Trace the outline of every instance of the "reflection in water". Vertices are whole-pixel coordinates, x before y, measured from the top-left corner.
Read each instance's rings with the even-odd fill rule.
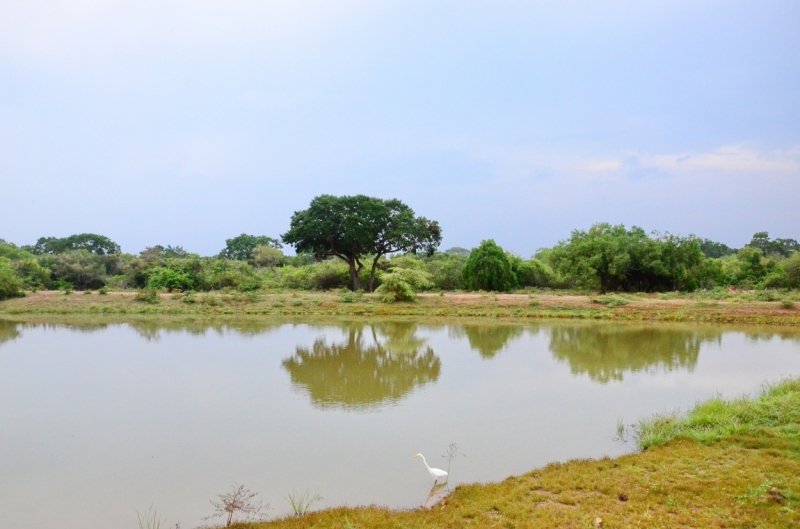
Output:
[[[0,319],[0,347],[5,342],[13,340],[20,336],[17,324],[4,321]]]
[[[0,320],[0,326],[5,325],[16,326],[20,328],[31,328],[54,329],[65,328],[82,333],[93,333],[105,331],[111,327],[124,325],[130,327],[141,337],[148,341],[157,341],[166,334],[187,334],[195,336],[205,336],[210,330],[221,336],[232,332],[242,336],[254,336],[267,333],[278,328],[283,323],[270,320],[243,318],[207,319],[190,317],[184,318],[159,317],[140,319],[135,318],[117,319],[106,317],[84,317],[78,316],[66,318],[53,318],[53,321],[38,322],[34,321],[15,322]],[[4,331],[0,330],[0,342],[4,341],[1,335]]]
[[[678,368],[684,368],[690,371],[695,367],[701,345],[705,342],[720,342],[722,334],[721,330],[713,329],[694,330],[664,327],[634,327],[599,324],[579,327],[555,327],[551,329],[550,349],[556,359],[569,364],[573,374],[586,374],[596,382],[622,381],[624,372],[637,372],[660,366],[669,371]]]
[[[428,495],[422,506],[425,509],[432,509],[449,495],[450,491],[448,481],[443,483],[435,483]]]
[[[498,325],[466,325],[459,327],[451,326],[449,329],[449,334],[451,338],[462,338],[466,336],[469,342],[471,348],[478,351],[484,359],[491,359],[508,344],[508,342],[522,335],[524,327],[520,326],[504,325]]]
[[[293,384],[309,392],[313,405],[325,409],[336,408],[350,410],[363,410],[398,401],[409,394],[414,388],[438,380],[442,363],[430,347],[424,347],[424,341],[415,337],[416,325],[407,323],[385,324],[369,326],[372,343],[367,344],[364,338],[364,326],[355,324],[346,329],[347,340],[340,344],[329,344],[323,339],[317,339],[311,348],[297,347],[295,355],[283,361],[282,365],[289,373]]]

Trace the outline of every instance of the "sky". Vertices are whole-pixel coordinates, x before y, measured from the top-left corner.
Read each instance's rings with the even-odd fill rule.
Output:
[[[0,238],[22,245],[43,237],[88,232],[106,235],[132,254],[152,245],[177,245],[206,256],[219,252],[227,239],[243,233],[277,237],[288,229],[291,216],[321,194],[399,198],[421,215],[441,222],[444,247],[474,247],[487,238],[525,257],[599,221],[683,235],[694,234],[740,248],[759,230],[776,237],[800,239],[800,6],[796,0],[747,1],[461,1],[71,0],[3,0],[0,11]]]

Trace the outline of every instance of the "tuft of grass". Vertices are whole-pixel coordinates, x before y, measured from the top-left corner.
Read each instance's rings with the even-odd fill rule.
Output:
[[[90,295],[92,294],[91,290],[85,290],[83,294],[86,295]]]
[[[782,308],[787,309],[794,309],[795,305],[795,303],[791,300],[786,299],[788,300],[785,300],[781,301],[781,304]]]
[[[314,503],[315,503],[323,498],[317,493],[311,495],[307,489],[302,495],[294,492],[290,493],[284,498],[290,505],[296,517],[301,517],[307,514]]]
[[[101,295],[107,295],[109,291],[108,288],[104,287],[103,287],[98,290],[98,294]]]
[[[681,417],[677,413],[657,415],[651,418],[640,421],[637,428],[637,442],[642,449],[666,444],[675,438],[684,438],[706,443],[718,440],[735,435],[752,434],[768,429],[776,434],[800,436],[800,378],[788,379],[776,384],[764,386],[760,394],[755,398],[744,397],[733,400],[725,400],[719,397],[700,403],[686,415]]]
[[[627,299],[621,296],[610,294],[605,294],[607,295],[602,295],[591,298],[592,302],[604,305],[609,308],[613,308],[626,305],[630,302]]]
[[[141,513],[137,510],[138,525],[139,529],[159,529],[162,527],[163,521],[158,517],[156,509],[151,505],[147,512]]]
[[[156,304],[160,302],[160,298],[157,289],[140,289],[134,297],[135,301],[151,304]]]

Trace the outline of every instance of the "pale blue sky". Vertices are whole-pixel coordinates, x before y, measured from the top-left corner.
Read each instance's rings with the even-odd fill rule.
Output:
[[[768,230],[773,237],[800,237],[800,3],[796,1],[544,2],[209,1],[5,0],[0,6],[0,238],[27,245],[40,236],[64,236],[85,231],[106,234],[131,253],[156,244],[180,245],[205,255],[218,252],[228,238],[243,232],[276,236],[286,231],[292,212],[305,208],[316,194],[363,194],[404,200],[419,214],[441,221],[445,247],[471,247],[488,237],[524,257],[600,220],[710,238],[740,247],[755,231]]]

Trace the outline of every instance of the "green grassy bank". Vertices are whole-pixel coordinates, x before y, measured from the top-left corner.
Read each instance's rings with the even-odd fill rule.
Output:
[[[66,294],[56,291],[42,291],[0,302],[0,315],[40,314],[45,315],[92,314],[125,315],[190,315],[209,316],[220,315],[302,317],[326,316],[339,317],[410,317],[550,319],[556,318],[623,321],[655,321],[800,325],[800,301],[790,296],[779,299],[761,294],[742,293],[720,296],[715,293],[687,295],[657,295],[635,294],[602,296],[580,293],[535,292],[510,294],[471,293],[423,294],[414,302],[383,303],[373,295],[341,291],[315,292],[289,290],[285,291],[227,292],[172,294],[150,292],[146,295],[129,291],[102,293],[95,292]]]
[[[613,459],[579,460],[545,467],[498,483],[462,485],[432,510],[394,511],[379,507],[334,508],[270,522],[239,524],[234,527],[254,529],[315,528],[502,527],[506,528],[605,527],[679,528],[765,527],[784,528],[800,526],[800,378],[787,380],[765,389],[759,396],[728,401],[714,399],[701,404],[685,416],[657,416],[638,425],[643,451]]]

